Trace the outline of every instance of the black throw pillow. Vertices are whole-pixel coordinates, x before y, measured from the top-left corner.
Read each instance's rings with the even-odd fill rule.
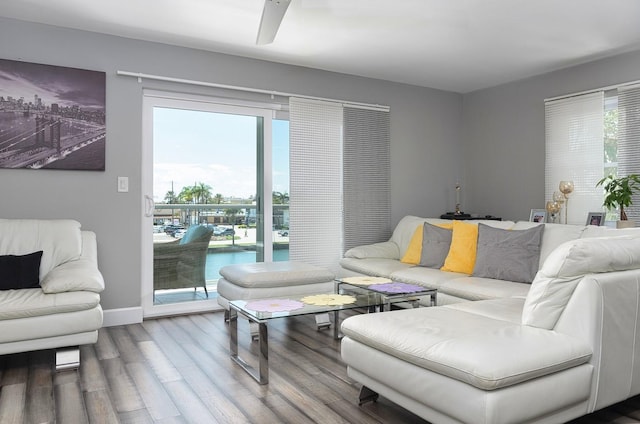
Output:
[[[0,256],[0,290],[4,290],[30,288],[35,288],[39,287],[39,271],[41,259],[43,251],[39,251],[24,255],[8,255]]]

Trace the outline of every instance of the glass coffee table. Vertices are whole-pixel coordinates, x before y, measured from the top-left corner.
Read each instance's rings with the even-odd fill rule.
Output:
[[[430,298],[429,306],[435,306],[437,303],[437,289],[426,288],[421,286],[395,281],[384,277],[362,276],[355,277],[346,277],[335,279],[335,289],[336,293],[375,293],[381,297],[380,311],[391,310],[391,304],[405,303],[410,305],[415,308],[419,306],[419,301],[422,297],[429,296]]]
[[[316,314],[333,313],[334,338],[338,338],[339,333],[338,320],[340,311],[362,308],[369,310],[382,304],[384,300],[381,295],[372,291],[363,291],[359,293],[347,294],[326,293],[278,298],[249,300],[234,300],[229,302],[230,355],[232,360],[239,365],[260,384],[268,384],[268,334],[267,323],[274,319]],[[257,370],[238,355],[238,318],[239,314],[258,325],[257,339],[259,344],[258,363]]]

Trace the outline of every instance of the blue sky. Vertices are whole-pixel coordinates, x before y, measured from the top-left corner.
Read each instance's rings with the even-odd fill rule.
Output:
[[[177,195],[183,187],[192,185],[197,182],[202,182],[210,186],[213,195],[219,193],[226,197],[230,196],[246,198],[256,193],[256,117],[187,110],[160,108],[154,108],[154,201],[161,202],[172,186]],[[273,120],[273,191],[289,192],[289,157],[288,140],[289,122]]]

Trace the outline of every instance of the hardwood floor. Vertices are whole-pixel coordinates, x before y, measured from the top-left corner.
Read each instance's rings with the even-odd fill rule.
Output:
[[[359,385],[347,377],[339,352],[339,341],[333,340],[331,331],[316,331],[312,316],[273,321],[269,325],[270,384],[261,387],[229,358],[228,328],[221,312],[150,320],[138,324],[100,329],[98,343],[81,347],[81,368],[76,371],[53,372],[53,354],[52,350],[0,356],[0,423],[276,423],[425,423],[425,421],[381,397],[377,402],[358,407],[357,402]],[[640,398],[637,397],[572,422],[578,424],[611,422],[622,423],[640,422]],[[246,322],[240,320],[241,355],[248,359],[257,348],[257,343],[251,343]]]

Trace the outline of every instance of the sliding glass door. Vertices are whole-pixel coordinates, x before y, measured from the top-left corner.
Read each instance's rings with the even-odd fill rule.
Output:
[[[273,192],[272,111],[255,107],[222,105],[208,99],[194,97],[180,98],[164,93],[146,93],[144,99],[144,165],[143,188],[145,209],[143,243],[145,249],[143,271],[143,307],[145,316],[153,316],[216,309],[216,285],[221,267],[230,264],[273,260],[274,235],[280,243],[288,233],[274,228],[273,204],[276,197]]]

